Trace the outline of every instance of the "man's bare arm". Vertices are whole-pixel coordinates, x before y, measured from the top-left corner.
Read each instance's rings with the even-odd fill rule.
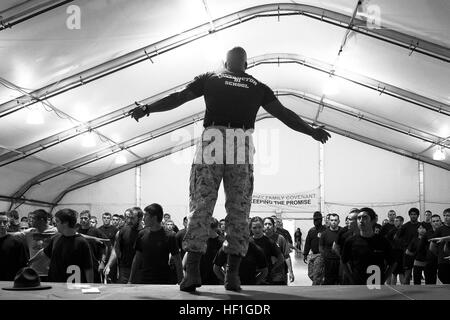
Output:
[[[265,110],[278,119],[293,130],[309,135],[319,142],[324,143],[331,137],[329,133],[320,127],[314,128],[303,120],[294,112],[288,109],[282,105],[278,99],[277,99],[262,107],[265,109]]]
[[[185,89],[181,91],[174,93],[155,102],[150,104],[141,105],[137,103],[135,103],[139,106],[135,108],[129,112],[129,115],[137,121],[146,115],[148,116],[151,113],[158,112],[162,112],[174,109],[191,100],[192,100],[198,97],[189,89]]]

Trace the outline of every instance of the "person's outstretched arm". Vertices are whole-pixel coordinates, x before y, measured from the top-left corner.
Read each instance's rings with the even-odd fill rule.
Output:
[[[167,111],[178,107],[185,103],[198,97],[199,96],[195,94],[189,89],[185,89],[181,91],[174,93],[155,102],[150,104],[141,105],[137,103],[135,104],[139,106],[135,108],[129,112],[129,115],[137,121],[146,115],[148,116],[150,113],[161,112]]]
[[[276,99],[265,105],[263,107],[265,110],[278,119],[293,130],[306,134],[310,136],[321,143],[325,143],[331,136],[328,132],[321,127],[314,128],[303,120],[294,112],[288,109],[282,105],[278,99]]]

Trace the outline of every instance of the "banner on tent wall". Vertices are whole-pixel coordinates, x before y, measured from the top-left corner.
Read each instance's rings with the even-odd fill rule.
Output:
[[[319,210],[319,189],[317,188],[312,190],[304,192],[284,194],[265,194],[253,193],[252,200],[252,211],[258,210],[271,209],[279,209],[285,211],[314,211]]]

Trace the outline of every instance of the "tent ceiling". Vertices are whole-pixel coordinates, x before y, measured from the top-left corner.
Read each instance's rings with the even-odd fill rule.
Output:
[[[176,144],[171,135],[176,128],[194,129],[190,123],[202,116],[203,101],[198,99],[170,112],[154,115],[137,124],[126,115],[135,101],[150,102],[182,88],[198,74],[218,67],[220,59],[229,47],[243,45],[249,54],[250,73],[276,90],[285,105],[306,118],[326,125],[334,132],[448,169],[450,160],[435,162],[431,157],[438,144],[448,150],[450,143],[450,98],[448,87],[450,77],[449,2],[437,0],[430,7],[417,0],[377,1],[381,11],[383,29],[368,29],[360,8],[355,19],[351,20],[357,1],[311,1],[285,3],[253,1],[160,1],[82,0],[60,5],[63,1],[28,1],[27,7],[55,5],[53,9],[0,31],[0,51],[6,63],[0,65],[1,82],[0,91],[0,174],[20,177],[11,186],[0,188],[2,196],[25,197],[48,202],[58,201],[68,191],[168,154]],[[67,5],[79,5],[82,13],[82,29],[70,30],[65,27]],[[23,10],[23,1],[4,1],[0,6],[0,15],[5,23],[13,20],[6,20]],[[44,112],[45,125],[33,126],[24,122],[30,110],[44,110],[44,105],[37,99],[42,99],[48,112]],[[324,96],[323,89],[331,74],[337,82],[339,93]],[[97,143],[96,147],[84,148],[80,146],[85,133],[93,130]],[[116,165],[112,156],[123,152],[130,162],[124,166]],[[341,44],[345,43],[342,53],[337,57]],[[33,9],[25,12],[24,16],[33,14]],[[190,146],[191,140],[178,148]],[[346,29],[352,20],[351,30]]]

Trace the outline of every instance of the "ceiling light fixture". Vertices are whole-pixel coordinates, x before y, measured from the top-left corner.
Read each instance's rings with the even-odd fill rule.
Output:
[[[438,147],[434,153],[433,156],[433,160],[441,161],[445,160],[446,157],[444,149],[442,147]]]

